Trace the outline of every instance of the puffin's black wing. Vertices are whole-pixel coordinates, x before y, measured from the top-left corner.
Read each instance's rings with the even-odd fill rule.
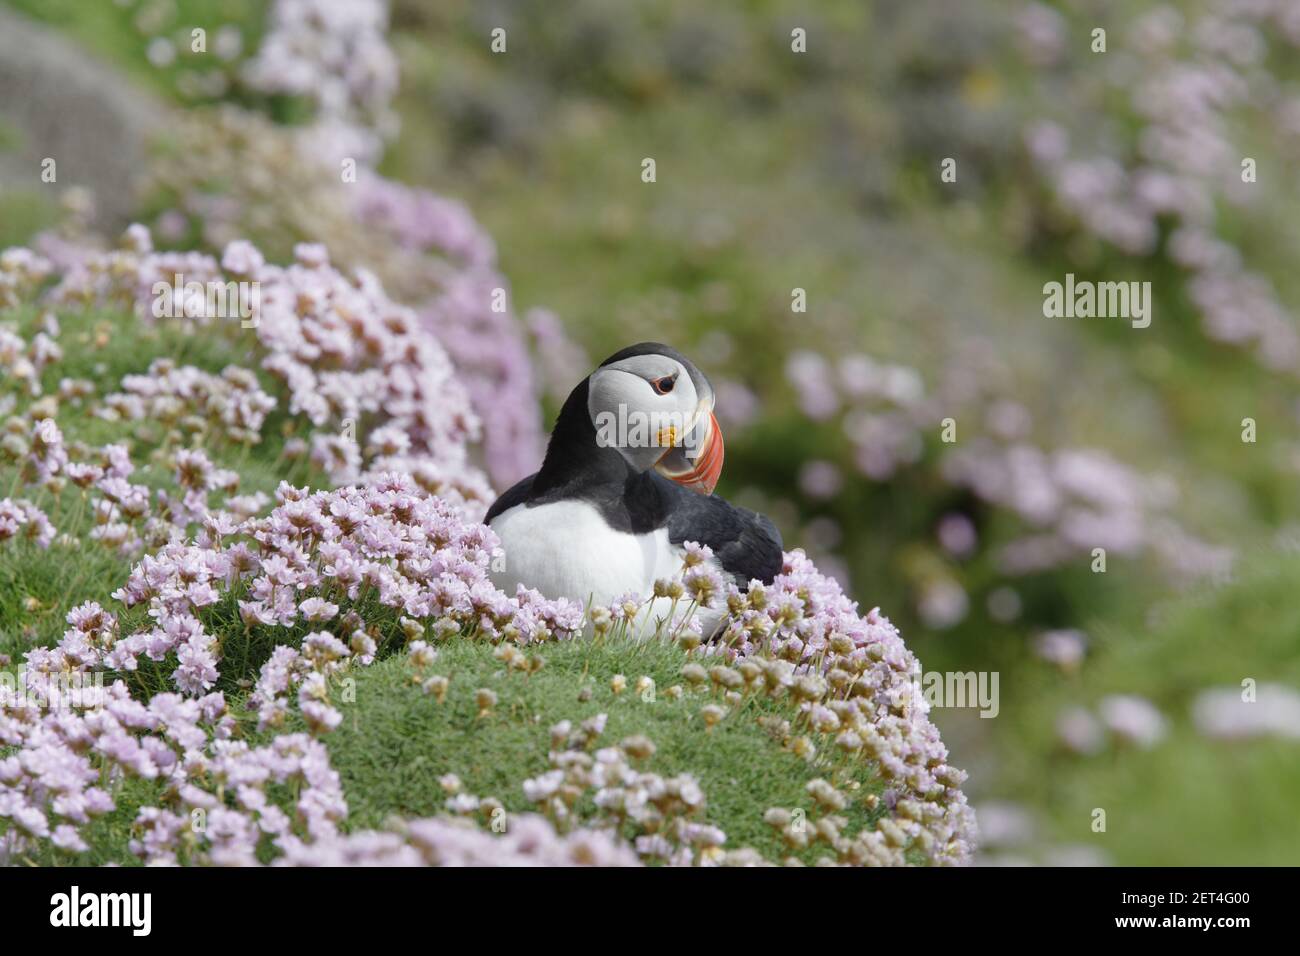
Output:
[[[783,547],[780,533],[766,516],[734,505],[715,495],[705,496],[664,479],[661,486],[670,499],[667,526],[670,542],[679,546],[688,541],[695,541],[712,549],[715,558],[743,589],[752,578],[769,584],[783,567]]]
[[[484,519],[484,523],[490,523],[496,516],[514,506],[523,503],[528,500],[535,474],[521,480],[501,495],[493,504],[488,511]]]

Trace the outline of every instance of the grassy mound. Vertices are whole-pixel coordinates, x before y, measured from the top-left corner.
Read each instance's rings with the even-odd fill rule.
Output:
[[[217,376],[227,365],[257,369],[251,340],[234,335],[200,334],[180,323],[143,324],[126,311],[96,308],[58,311],[64,356],[44,369],[40,381],[43,396],[58,395],[61,380],[74,379],[91,383],[95,396],[117,392],[126,376],[146,374],[155,358],[166,358],[176,366],[188,365]],[[291,461],[284,457],[286,441],[304,429],[284,408],[283,402],[268,417],[262,440],[249,446],[222,441],[219,436],[180,421],[110,421],[90,414],[90,403],[81,399],[64,402],[65,412],[56,416],[68,442],[97,446],[114,442],[125,446],[138,466],[132,480],[155,490],[170,487],[171,454],[182,447],[204,448],[218,466],[239,472],[241,493],[272,493],[280,480],[318,485],[324,478],[303,456]],[[103,546],[87,547],[77,541],[58,538],[49,550],[20,539],[0,547],[0,652],[16,660],[31,646],[52,646],[65,629],[66,612],[89,597],[103,597],[121,584],[133,562]],[[46,491],[37,497],[61,532],[75,539],[90,529],[93,519],[77,487],[69,485],[56,494]],[[3,322],[29,336],[38,328],[42,312],[32,306],[6,312]],[[36,399],[19,393],[18,411],[28,411]],[[274,392],[274,380],[258,370],[259,384]],[[17,483],[17,473],[6,459],[4,475]],[[57,414],[58,403],[47,410]],[[9,485],[0,488],[2,498]]]
[[[0,666],[8,673],[94,675],[132,699],[110,701],[91,747],[75,734],[82,717],[60,722],[6,700],[0,747],[8,786],[22,801],[0,826],[7,859],[34,863],[249,862],[276,857],[271,834],[298,836],[327,853],[343,835],[388,828],[393,821],[459,814],[493,827],[492,811],[546,814],[560,831],[613,828],[651,862],[719,859],[818,862],[953,862],[968,858],[971,824],[957,771],[909,690],[915,663],[887,619],[859,613],[832,582],[796,553],[770,588],[728,595],[728,643],[744,658],[728,668],[680,621],[660,634],[636,624],[637,602],[592,610],[586,637],[578,607],[495,590],[486,577],[495,539],[453,502],[398,469],[329,493],[303,490],[332,484],[300,447],[305,425],[283,383],[263,368],[253,339],[234,330],[139,323],[128,312],[62,303],[49,313],[25,306],[7,313],[9,335],[36,338],[48,327],[63,345],[26,394],[13,395],[1,475],[48,516],[49,534],[9,533],[0,549]],[[234,428],[232,388],[270,409],[256,429]],[[722,588],[685,571],[675,593],[689,604]],[[131,481],[78,469],[121,469],[129,456]],[[153,382],[168,401],[133,405],[131,395],[152,396]],[[61,795],[85,793],[85,807]]]
[[[787,750],[759,722],[760,717],[790,713],[778,702],[755,696],[707,730],[700,709],[721,699],[717,692],[685,686],[679,697],[666,689],[682,684],[681,669],[690,658],[679,647],[657,640],[571,641],[535,653],[546,665],[534,673],[514,673],[499,660],[491,643],[455,637],[440,644],[436,664],[417,670],[405,654],[348,673],[355,682],[355,696],[340,705],[345,721],[324,740],[350,806],[346,831],[383,829],[395,819],[442,815],[449,795],[440,780],[450,773],[459,778],[465,793],[498,800],[510,815],[538,810],[524,795],[523,781],[547,771],[552,726],[566,719],[574,726],[603,713],[608,719],[597,746],[617,744],[637,734],[650,738],[657,750],[636,766],[666,777],[689,772],[708,798],[699,820],[725,830],[728,848],[750,847],[772,861],[793,857],[809,864],[828,852],[825,847],[790,848],[762,817],[770,807],[815,817],[819,814],[805,784],[819,776],[833,781],[852,802],[840,813],[851,831],[871,829],[887,809],[879,798],[884,786],[867,763],[821,758],[806,760]],[[139,832],[132,824],[140,807],[158,803],[160,787],[130,778],[115,795],[119,808],[83,831],[91,851],[71,856],[48,848],[27,858],[29,863],[93,865],[130,863],[129,841]],[[451,679],[442,701],[422,690],[422,682],[434,673]],[[482,688],[495,692],[498,702],[484,713],[475,697]],[[580,817],[594,812],[589,796],[575,809]],[[627,688],[616,694],[611,685],[616,675],[627,677]],[[297,715],[281,731],[305,729]],[[654,690],[636,689],[643,676],[654,680]],[[266,742],[271,734],[249,734],[251,743]],[[240,710],[241,695],[232,695],[233,710]]]
[[[818,776],[830,778],[854,800],[843,814],[852,830],[871,825],[880,814],[868,808],[869,796],[879,794],[883,785],[865,764],[808,762],[785,749],[757,721],[765,715],[789,714],[788,709],[763,697],[751,697],[710,730],[705,727],[700,709],[721,699],[715,692],[685,689],[677,700],[664,691],[682,683],[681,669],[689,659],[681,649],[660,641],[574,641],[548,647],[539,654],[546,666],[532,674],[513,673],[494,657],[491,644],[459,639],[439,646],[439,659],[426,671],[451,679],[444,702],[421,692],[420,678],[406,658],[396,656],[357,674],[354,703],[340,705],[345,721],[325,740],[348,797],[352,829],[381,827],[389,815],[428,816],[440,811],[447,796],[438,781],[445,774],[457,774],[469,794],[497,798],[510,813],[536,809],[525,798],[521,781],[547,771],[551,727],[565,719],[575,726],[601,713],[609,717],[599,744],[612,746],[635,734],[648,736],[658,749],[643,765],[664,776],[692,773],[707,796],[703,819],[725,830],[729,847],[748,846],[775,860],[787,855],[777,831],[762,820],[766,810],[774,807],[814,815],[805,783]],[[499,702],[484,714],[474,698],[480,688],[494,691]],[[617,694],[610,685],[617,675],[625,676],[627,687]],[[654,681],[653,691],[635,689],[643,676]],[[807,849],[796,856],[811,862],[819,852]]]

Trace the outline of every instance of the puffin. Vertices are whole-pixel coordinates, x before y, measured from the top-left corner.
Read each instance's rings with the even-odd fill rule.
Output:
[[[499,539],[505,560],[493,562],[493,583],[510,595],[522,584],[551,599],[567,598],[593,605],[609,605],[631,593],[648,599],[657,580],[673,578],[681,572],[688,542],[708,546],[714,570],[743,591],[754,580],[770,584],[783,567],[782,536],[768,517],[732,504],[714,493],[724,459],[724,441],[714,413],[715,392],[705,375],[680,352],[662,343],[646,342],[626,347],[607,358],[569,394],[558,415],[540,469],[501,494],[484,519]],[[725,615],[725,608],[699,609],[698,621],[706,638]],[[647,603],[647,613],[660,616],[669,599],[659,598]]]

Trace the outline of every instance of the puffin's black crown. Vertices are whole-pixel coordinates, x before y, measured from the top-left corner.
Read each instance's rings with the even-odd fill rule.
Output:
[[[685,355],[668,345],[656,342],[642,342],[624,348],[605,359],[598,367],[604,367],[629,358],[645,355],[662,355],[677,361],[686,369],[696,389],[697,395],[712,394],[712,387],[707,378]]]

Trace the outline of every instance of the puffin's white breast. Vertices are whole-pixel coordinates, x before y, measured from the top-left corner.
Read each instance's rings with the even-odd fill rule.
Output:
[[[640,536],[611,528],[592,505],[579,501],[561,501],[529,507],[520,504],[494,517],[490,526],[500,539],[504,554],[503,570],[493,572],[494,583],[512,596],[518,583],[537,590],[549,598],[565,597],[605,604],[631,591],[644,596],[652,591],[655,578],[672,576],[680,571],[683,551],[670,545],[666,528]]]
[[[612,529],[593,506],[581,501],[562,501],[533,506],[517,505],[496,516],[489,524],[500,540],[505,558],[491,574],[495,585],[513,597],[519,584],[535,589],[548,598],[564,597],[605,606],[631,592],[644,598],[652,595],[655,579],[676,577],[682,570],[684,549],[670,543],[666,528],[640,535]],[[662,598],[647,609],[652,616],[666,618],[671,602]],[[708,633],[719,615],[701,611],[698,617]],[[683,601],[677,611],[685,610]]]

